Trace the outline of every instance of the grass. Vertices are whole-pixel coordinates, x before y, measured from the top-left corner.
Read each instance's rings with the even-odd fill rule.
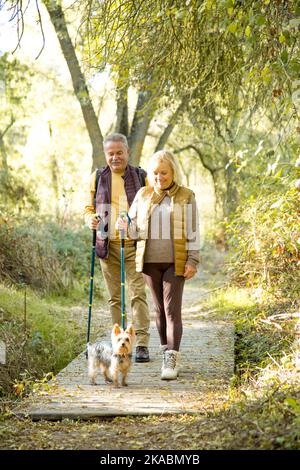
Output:
[[[216,308],[221,313],[225,311],[235,311],[243,309],[244,311],[253,307],[254,303],[253,298],[250,293],[248,289],[239,288],[235,287],[229,287],[218,292],[211,296],[208,302],[212,308]]]
[[[244,314],[254,308],[255,302],[251,293],[249,289],[243,288],[231,287],[227,287],[212,293],[201,305],[201,310],[209,310],[217,312],[217,314],[221,316],[224,314],[233,314],[240,311],[244,312]]]
[[[2,392],[8,393],[12,386],[13,382],[20,380],[26,371],[31,378],[40,378],[46,373],[51,372],[56,373],[72,360],[84,347],[85,333],[80,325],[76,323],[66,308],[53,299],[49,302],[43,299],[30,289],[26,288],[26,310],[25,306],[25,290],[0,285],[0,306],[2,320],[0,330],[1,339],[6,344],[7,354],[7,365],[0,368],[2,388]]]
[[[257,292],[251,288],[228,287],[213,293],[202,303],[201,308],[202,315],[205,311],[213,312],[216,317],[228,317],[234,322],[235,328],[235,355],[236,373],[245,380],[248,375],[252,376],[262,367],[266,366],[273,360],[270,358],[278,358],[290,352],[295,340],[295,331],[296,323],[300,320],[295,312],[298,308],[290,303],[280,302],[270,297],[257,297]]]

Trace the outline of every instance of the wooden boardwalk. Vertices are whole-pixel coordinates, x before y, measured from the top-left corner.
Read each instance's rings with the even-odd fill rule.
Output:
[[[66,418],[75,419],[88,419],[96,417],[134,415],[146,415],[153,414],[158,415],[184,413],[197,413],[203,410],[204,396],[208,393],[213,393],[218,389],[222,389],[222,396],[226,397],[228,393],[228,384],[233,374],[234,362],[234,336],[233,325],[224,321],[208,321],[192,320],[185,319],[184,324],[184,330],[181,349],[181,370],[178,380],[166,382],[160,379],[161,357],[158,352],[159,342],[157,331],[152,321],[151,332],[150,349],[151,361],[147,363],[134,363],[128,378],[128,387],[115,388],[111,385],[105,385],[102,376],[98,376],[96,386],[90,385],[87,375],[87,363],[84,352],[80,355],[58,374],[55,380],[50,383],[50,388],[25,400],[13,411],[20,416],[28,416],[35,420],[40,419],[57,420]]]

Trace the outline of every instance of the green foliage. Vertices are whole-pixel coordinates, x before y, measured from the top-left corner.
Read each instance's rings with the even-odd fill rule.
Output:
[[[269,100],[271,87],[278,88],[290,95],[289,84],[286,79],[297,80],[297,75],[299,44],[299,10],[292,1],[282,2],[262,2],[258,0],[250,2],[205,1],[193,0],[184,3],[179,0],[172,2],[168,0],[157,2],[151,0],[139,2],[129,0],[125,2],[90,2],[82,4],[82,32],[86,39],[86,51],[92,66],[102,70],[108,64],[117,74],[120,68],[126,70],[130,83],[144,90],[159,90],[173,99],[184,91],[190,92],[196,86],[196,95],[201,96],[208,102],[213,102],[217,92],[229,104],[241,84],[251,80],[262,101]],[[281,59],[286,54],[286,61]]]
[[[20,108],[20,105],[24,105],[25,100],[30,88],[30,81],[29,79],[32,75],[29,67],[21,63],[18,59],[10,57],[8,53],[0,55],[0,85],[1,83],[0,94],[1,104],[4,105],[12,111]],[[2,119],[9,119],[9,115],[4,113],[0,115]]]
[[[229,242],[234,251],[231,269],[234,278],[244,285],[262,287],[272,293],[278,298],[282,295],[290,299],[299,299],[300,277],[300,237],[299,228],[300,224],[299,203],[299,191],[295,188],[291,187],[283,192],[279,191],[261,194],[256,197],[252,196],[241,205],[228,225]]]
[[[35,187],[34,182],[25,166],[19,168],[17,172],[12,171],[9,167],[5,169],[0,169],[0,185],[1,189],[0,194],[0,212],[6,213],[9,212],[13,212],[19,216],[25,212],[23,211],[33,210],[37,210],[39,205],[38,199],[33,188]]]
[[[6,160],[7,158],[6,154],[12,151],[16,152],[17,144],[24,143],[25,127],[24,123],[22,119],[26,114],[27,97],[30,90],[32,73],[27,65],[14,58],[5,53],[0,56],[0,104],[1,108],[0,125],[0,157],[2,153],[2,163],[5,170],[7,164]],[[4,136],[6,140],[6,144],[4,144]]]

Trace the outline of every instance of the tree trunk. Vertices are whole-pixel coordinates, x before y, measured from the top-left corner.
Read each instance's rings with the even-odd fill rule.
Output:
[[[52,183],[53,193],[54,191],[55,207],[56,219],[58,223],[60,218],[59,203],[59,169],[57,160],[56,156],[54,152],[51,152],[50,157],[50,171]],[[53,137],[52,126],[50,120],[48,123],[48,127],[49,131],[50,141],[52,141]]]
[[[237,191],[235,179],[235,172],[231,164],[228,164],[227,168],[225,172],[226,188],[225,216],[226,214],[226,216],[235,211],[237,207]]]
[[[155,111],[155,107],[154,103],[151,98],[150,92],[140,92],[138,96],[138,100],[133,120],[130,134],[129,139],[129,145],[131,152],[131,164],[135,166],[139,165],[140,160],[144,143],[151,120]]]
[[[226,183],[224,173],[221,169],[220,171],[212,171],[212,176],[214,184],[215,200],[215,214],[216,222],[218,223],[223,221],[226,213],[226,209],[225,207],[227,198]]]
[[[114,132],[120,133],[128,137],[129,128],[128,123],[128,113],[127,98],[126,96],[126,100],[124,96],[119,96],[117,99],[117,119]]]
[[[75,94],[80,104],[86,126],[92,146],[92,150],[93,168],[100,167],[105,164],[105,159],[103,147],[103,138],[95,112],[84,77],[79,64],[73,44],[69,35],[65,18],[61,5],[59,4],[57,0],[44,0],[44,3],[48,12],[58,38],[61,48],[69,69]]]
[[[2,156],[2,167],[7,174],[8,174],[8,157],[5,144],[4,141],[4,137],[5,135],[13,125],[15,123],[15,119],[13,115],[11,115],[11,117],[10,122],[2,132],[0,132],[0,152]]]
[[[2,163],[2,167],[5,173],[8,173],[8,166],[7,159],[8,161],[7,154],[3,138],[1,134],[0,135],[0,153],[2,158],[1,159]]]
[[[117,87],[117,108],[116,123],[114,132],[120,133],[128,137],[129,132],[128,111],[128,84],[124,83],[123,74],[120,73],[118,82]]]
[[[158,142],[155,149],[155,152],[163,149],[167,142],[174,128],[177,123],[178,119],[182,113],[186,105],[186,101],[184,99],[179,105],[172,116],[171,115],[170,121],[168,125],[165,129]]]

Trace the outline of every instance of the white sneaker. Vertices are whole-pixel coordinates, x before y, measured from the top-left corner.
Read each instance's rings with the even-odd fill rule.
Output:
[[[163,360],[161,372],[161,379],[164,380],[173,380],[177,378],[179,374],[179,352],[174,350],[166,350],[163,356]]]

